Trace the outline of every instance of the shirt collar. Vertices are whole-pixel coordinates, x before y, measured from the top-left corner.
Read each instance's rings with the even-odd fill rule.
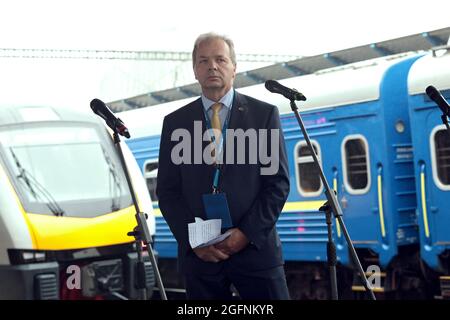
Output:
[[[218,101],[221,103],[230,110],[231,110],[233,100],[234,96],[234,89],[232,88]],[[205,111],[209,111],[208,110],[212,105],[216,103],[216,102],[209,99],[205,96],[202,93],[201,97],[203,105]]]

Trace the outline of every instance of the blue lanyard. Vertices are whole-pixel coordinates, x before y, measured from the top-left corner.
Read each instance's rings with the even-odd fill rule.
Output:
[[[221,154],[225,140],[226,136],[226,132],[228,125],[231,113],[231,108],[228,112],[227,117],[224,123],[222,130],[221,138],[219,143],[216,143],[214,134],[211,135],[211,139],[214,144],[215,144],[216,148],[216,157],[217,157]],[[218,189],[220,172],[220,167],[221,166],[216,163],[216,168],[214,176],[213,185],[213,193],[218,193]],[[205,109],[203,109],[205,116],[206,124],[208,131],[212,129],[211,123],[207,113],[206,113]]]

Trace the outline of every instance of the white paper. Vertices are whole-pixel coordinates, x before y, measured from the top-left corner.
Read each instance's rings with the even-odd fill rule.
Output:
[[[221,235],[221,219],[217,219],[203,220],[200,218],[196,217],[194,223],[188,223],[189,242],[192,248],[201,247],[211,245],[222,241],[228,237],[232,233],[228,231]]]
[[[198,247],[202,247],[212,245],[220,242],[224,240],[230,236],[232,232],[231,230],[227,230],[226,232],[211,240],[204,244],[198,246]]]

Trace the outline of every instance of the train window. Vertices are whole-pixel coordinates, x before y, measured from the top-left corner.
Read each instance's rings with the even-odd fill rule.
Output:
[[[295,152],[296,172],[297,187],[300,194],[304,196],[310,197],[317,196],[321,194],[323,185],[320,179],[319,170],[314,163],[310,150],[305,141],[300,141],[296,146],[294,152]],[[312,141],[313,148],[320,162],[321,162],[320,148],[317,142]]]
[[[368,144],[365,138],[360,135],[352,135],[345,138],[342,144],[342,159],[344,171],[344,182],[349,192],[355,194],[362,194],[367,192],[370,186],[370,171],[369,167],[370,165],[369,161]]]
[[[450,141],[449,134],[444,126],[439,126],[433,130],[431,147],[432,145],[433,170],[434,176],[438,183],[437,184],[441,189],[448,190],[450,189]]]
[[[158,168],[158,161],[154,160],[148,160],[144,165],[144,175],[150,195],[152,201],[157,201],[158,199],[156,193],[157,176]]]
[[[120,161],[109,136],[101,125],[95,125],[73,122],[59,123],[42,125],[26,123],[16,127],[7,127],[0,129],[0,151],[11,174],[11,180],[16,188],[26,211],[40,214],[53,215],[62,215],[80,218],[88,218],[98,216],[129,207],[132,202]]]

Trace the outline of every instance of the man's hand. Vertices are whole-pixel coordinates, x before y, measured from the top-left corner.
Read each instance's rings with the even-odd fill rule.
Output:
[[[216,246],[214,247],[218,249],[223,253],[229,255],[235,254],[243,249],[248,245],[249,241],[245,234],[237,228],[230,229],[231,231],[231,235],[220,243],[213,245]]]
[[[229,258],[229,255],[214,247],[214,245],[210,245],[205,247],[195,248],[193,250],[196,255],[202,260],[206,262],[212,262],[216,263],[220,261],[225,260]]]

